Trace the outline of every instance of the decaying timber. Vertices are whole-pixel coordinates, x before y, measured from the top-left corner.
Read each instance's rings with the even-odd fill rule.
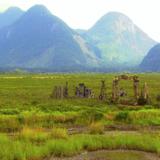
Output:
[[[67,98],[68,96],[68,83],[67,81],[65,86],[55,86],[53,91],[51,95],[52,98],[59,99]]]
[[[75,93],[76,97],[81,98],[92,98],[93,97],[92,90],[86,87],[84,83],[80,83],[76,88],[76,89]]]
[[[101,86],[100,91],[99,100],[105,100],[107,98],[106,91],[105,81],[103,79],[101,82]]]

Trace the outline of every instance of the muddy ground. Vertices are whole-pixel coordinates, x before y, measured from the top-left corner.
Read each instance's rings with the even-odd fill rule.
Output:
[[[160,156],[159,158],[156,154],[150,153],[139,151],[135,151],[131,150],[133,151],[119,150],[114,151],[108,150],[101,150],[103,151],[88,152],[84,152],[81,154],[73,157],[67,158],[59,158],[51,157],[44,160],[160,160]]]

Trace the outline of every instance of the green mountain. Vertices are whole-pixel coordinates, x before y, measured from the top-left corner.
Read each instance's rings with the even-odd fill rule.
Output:
[[[93,71],[98,70],[102,71],[111,70],[109,71],[117,70],[121,70],[125,68],[138,66],[150,48],[156,44],[156,42],[150,38],[143,32],[127,17],[121,13],[113,12],[109,13],[104,16],[89,30],[72,30],[67,24],[57,17],[53,15],[43,5],[36,5],[24,12],[17,8],[10,8],[5,12],[0,14],[0,68],[17,68],[34,70],[35,69],[57,71],[78,71],[91,70]]]
[[[66,25],[62,20],[55,16],[50,13],[45,7],[40,5],[36,5],[31,8],[13,24],[0,30],[0,67],[26,68],[33,69],[40,68],[60,71],[67,70],[75,70],[77,69],[94,67],[99,65],[99,60],[98,56],[94,53],[94,48],[88,43],[78,34]]]
[[[142,60],[147,53],[150,48],[156,44],[157,43],[148,36],[133,23],[128,17],[121,13],[115,12],[110,12],[102,17],[92,28],[85,32],[80,30],[80,32],[85,39],[96,46],[101,50],[102,54],[103,64],[112,67],[130,67],[139,65]]]
[[[151,71],[155,72],[160,71],[160,44],[155,45],[152,49],[151,47],[151,49],[145,57],[140,65],[140,69],[143,71]]]
[[[24,13],[22,10],[16,7],[12,7],[8,8],[5,12],[1,13],[0,14],[0,29],[6,26],[8,26],[12,24],[20,18]]]

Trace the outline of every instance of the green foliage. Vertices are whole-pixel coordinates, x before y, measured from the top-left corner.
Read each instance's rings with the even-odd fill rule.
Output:
[[[125,121],[123,122],[127,121],[129,113],[128,111],[120,111],[122,112],[117,112],[119,113],[115,116],[115,120],[118,121]]]
[[[79,117],[78,121],[80,121],[80,122],[89,124],[93,122],[101,120],[104,116],[103,113],[97,110],[93,109],[88,109],[90,110],[83,111],[79,114],[81,114]]]
[[[2,109],[0,110],[0,114],[7,115],[16,115],[20,113],[20,112],[18,108],[10,108],[8,109]]]

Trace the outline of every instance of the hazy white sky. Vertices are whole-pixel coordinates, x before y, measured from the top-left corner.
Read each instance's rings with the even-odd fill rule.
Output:
[[[27,9],[35,4],[43,4],[55,15],[59,17],[65,21],[70,27],[75,28],[87,29],[91,27],[99,18],[105,14],[110,11],[118,11],[123,13],[130,17],[136,25],[137,25],[150,36],[156,40],[160,42],[160,0],[0,0],[0,9],[1,11],[11,6],[18,6],[23,9]]]

